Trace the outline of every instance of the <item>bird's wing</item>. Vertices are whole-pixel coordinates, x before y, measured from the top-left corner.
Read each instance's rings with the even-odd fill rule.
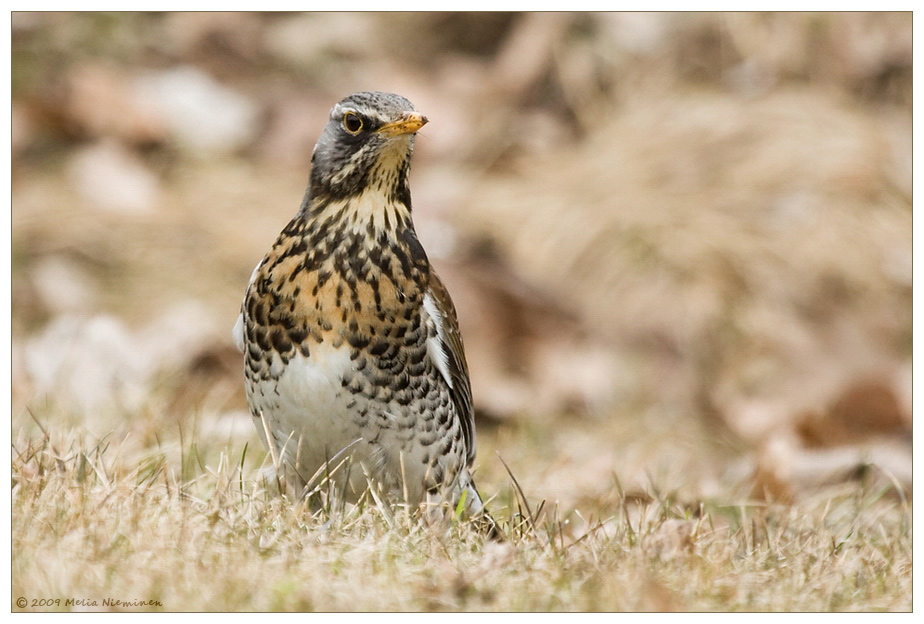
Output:
[[[460,420],[469,464],[474,460],[475,452],[474,413],[471,388],[461,335],[455,309],[448,292],[436,273],[431,270],[429,286],[424,298],[424,308],[436,326],[436,334],[428,339],[427,347],[428,353],[450,388],[450,394]]]

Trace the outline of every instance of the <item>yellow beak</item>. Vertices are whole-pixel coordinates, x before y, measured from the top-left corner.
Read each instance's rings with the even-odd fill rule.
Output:
[[[416,112],[406,112],[397,120],[380,127],[377,132],[387,137],[392,137],[404,134],[414,133],[427,123],[428,119],[424,116]]]

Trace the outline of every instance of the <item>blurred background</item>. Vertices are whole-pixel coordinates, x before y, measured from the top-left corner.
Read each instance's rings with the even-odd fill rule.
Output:
[[[640,496],[662,483],[691,498],[707,496],[792,500],[831,485],[874,479],[911,486],[912,212],[912,13],[606,13],[321,13],[12,13],[12,380],[14,437],[52,426],[131,438],[144,448],[174,431],[258,448],[242,389],[242,362],[229,337],[251,271],[298,208],[307,182],[311,150],[333,103],[356,90],[383,90],[405,95],[431,120],[418,137],[412,176],[415,222],[422,242],[453,296],[461,319],[478,413],[480,487],[490,493],[508,484],[499,453],[529,495],[570,505],[606,504],[615,484]]]

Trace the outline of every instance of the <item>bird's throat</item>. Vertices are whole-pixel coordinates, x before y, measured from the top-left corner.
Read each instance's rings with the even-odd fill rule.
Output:
[[[410,209],[405,203],[395,200],[376,189],[369,189],[360,194],[343,199],[316,202],[309,211],[309,228],[338,232],[347,237],[358,235],[361,239],[372,243],[394,238],[397,232],[408,227],[411,222]]]

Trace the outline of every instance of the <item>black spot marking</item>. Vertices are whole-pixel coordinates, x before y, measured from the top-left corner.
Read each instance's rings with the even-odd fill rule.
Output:
[[[291,343],[288,341],[285,333],[279,330],[274,330],[270,332],[270,338],[273,348],[281,354],[287,353],[292,347]]]
[[[355,349],[363,349],[369,344],[370,340],[365,336],[361,334],[354,333],[350,333],[347,338],[348,343]]]

